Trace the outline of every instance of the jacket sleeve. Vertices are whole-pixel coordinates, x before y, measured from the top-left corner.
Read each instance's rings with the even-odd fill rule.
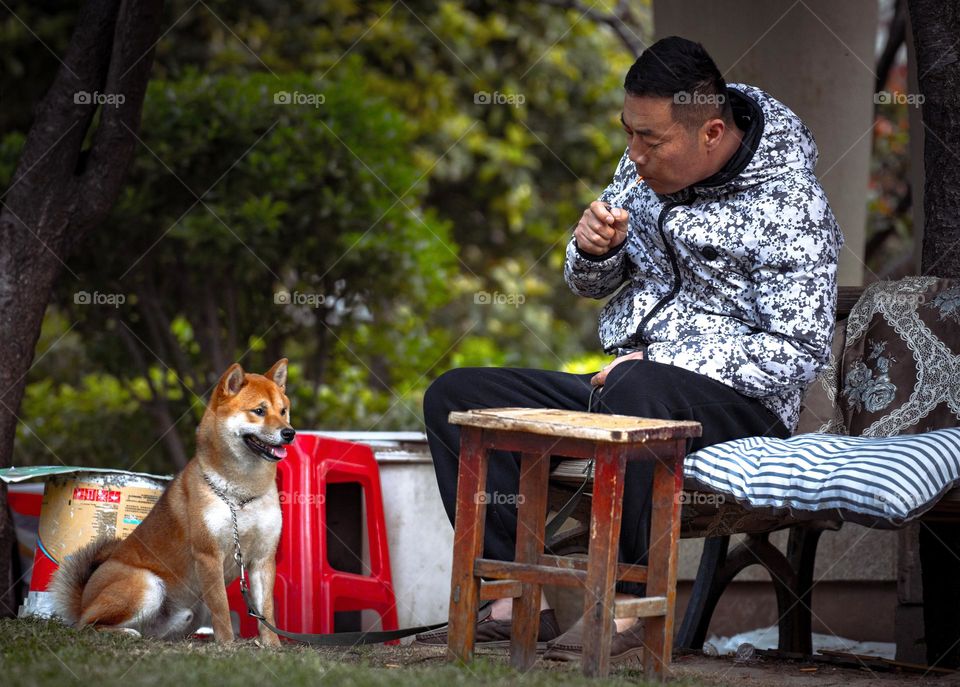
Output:
[[[580,296],[598,299],[606,297],[618,289],[627,278],[627,260],[624,249],[626,240],[604,255],[592,255],[581,250],[576,244],[576,240],[572,237],[567,247],[564,274],[565,281],[573,292]],[[597,199],[608,203],[635,178],[636,173],[626,151],[620,161],[612,181]]]
[[[648,354],[649,359],[690,369],[726,383],[747,396],[760,397],[806,387],[829,358],[835,323],[837,261],[843,238],[821,188],[815,181],[802,191],[783,194],[780,199],[762,209],[757,218],[757,257],[752,270],[755,330],[732,336],[728,333],[693,335],[676,342],[651,344]]]

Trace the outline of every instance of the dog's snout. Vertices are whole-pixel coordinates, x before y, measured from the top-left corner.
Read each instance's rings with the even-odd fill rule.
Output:
[[[294,429],[290,428],[283,428],[280,433],[282,438],[284,442],[289,443],[294,439],[296,433]]]

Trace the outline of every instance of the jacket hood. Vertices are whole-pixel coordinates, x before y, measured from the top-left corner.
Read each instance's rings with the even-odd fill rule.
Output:
[[[741,146],[724,168],[712,176],[693,185],[700,195],[721,195],[760,184],[789,172],[807,172],[812,174],[818,158],[818,150],[811,133],[796,114],[785,105],[759,88],[743,84],[728,84],[728,91],[737,125],[745,132]]]

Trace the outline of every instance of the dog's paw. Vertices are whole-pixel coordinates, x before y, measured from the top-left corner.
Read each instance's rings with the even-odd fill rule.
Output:
[[[265,633],[255,640],[256,645],[262,648],[277,648],[281,646],[281,642],[278,636],[274,633],[270,632],[271,633]]]
[[[105,626],[97,626],[86,626],[100,633],[109,633],[125,635],[137,638],[141,638],[142,634],[137,630],[133,628]]]
[[[99,632],[108,632],[138,638],[142,638],[142,633],[133,628],[121,627],[109,627],[107,628],[95,628]]]

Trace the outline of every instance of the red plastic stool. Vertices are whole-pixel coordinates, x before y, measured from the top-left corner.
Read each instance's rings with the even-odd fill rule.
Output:
[[[330,633],[334,631],[334,612],[373,610],[379,614],[383,631],[399,629],[390,568],[388,544],[378,466],[368,446],[329,438],[314,434],[299,433],[284,459],[278,465],[278,480],[283,524],[277,556],[277,573],[274,593],[276,623],[279,628],[293,632]],[[349,573],[333,568],[328,561],[326,504],[327,484],[358,483],[363,489],[370,563],[366,574]],[[247,614],[237,581],[227,587],[231,610],[239,615],[241,637],[257,637],[257,621]]]

